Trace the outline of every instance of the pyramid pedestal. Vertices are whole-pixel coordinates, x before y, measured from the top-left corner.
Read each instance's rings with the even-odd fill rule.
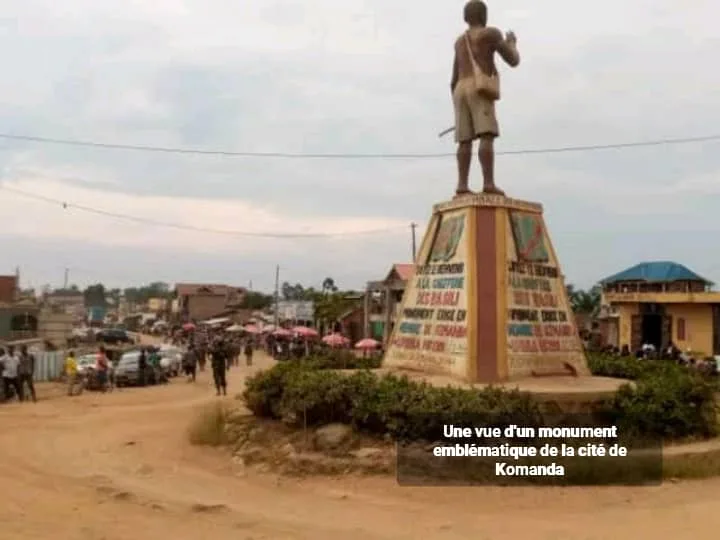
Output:
[[[566,290],[564,278],[544,222],[542,205],[494,195],[478,194],[461,197],[436,205],[415,262],[415,274],[407,285],[383,363],[384,367],[417,371],[432,375],[445,375],[469,383],[493,383],[546,375],[590,376]]]

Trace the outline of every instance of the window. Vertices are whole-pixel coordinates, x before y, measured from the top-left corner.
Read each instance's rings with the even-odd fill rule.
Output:
[[[677,340],[682,341],[686,340],[686,323],[684,318],[678,318],[677,321]]]

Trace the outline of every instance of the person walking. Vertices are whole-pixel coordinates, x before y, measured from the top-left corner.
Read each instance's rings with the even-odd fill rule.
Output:
[[[97,379],[101,392],[105,393],[108,388],[108,382],[109,360],[107,356],[105,348],[101,346],[98,351],[96,365]]]
[[[146,386],[147,372],[147,364],[148,366],[146,349],[142,347],[140,354],[138,362],[138,386]]]
[[[37,402],[36,392],[34,386],[35,356],[28,352],[27,345],[21,346],[20,361],[18,372],[18,376],[20,385],[24,393],[26,386],[29,391],[29,395],[27,397],[32,399],[33,402]]]
[[[247,340],[244,347],[244,353],[246,361],[246,365],[248,366],[252,366],[253,352],[253,346],[251,340]]]
[[[216,396],[227,395],[227,384],[226,380],[227,364],[226,366],[227,356],[226,349],[220,341],[216,342],[211,350],[211,364],[216,391]]]
[[[183,357],[183,368],[185,373],[188,378],[189,382],[195,382],[196,378],[198,360],[197,356],[197,352],[192,344],[188,348]]]
[[[72,396],[76,395],[75,391],[77,386],[79,386],[78,396],[82,392],[83,388],[78,377],[78,367],[74,352],[71,350],[65,360],[64,371],[67,380],[68,390],[68,396]]]
[[[2,373],[5,399],[9,400],[12,390],[20,403],[24,399],[23,389],[20,383],[19,376],[20,357],[15,351],[14,346],[9,346],[7,352],[0,359],[2,366]]]

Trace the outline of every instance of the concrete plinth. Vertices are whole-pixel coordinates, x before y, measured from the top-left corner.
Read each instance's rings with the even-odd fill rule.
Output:
[[[541,205],[494,195],[477,194],[434,205],[432,217],[418,253],[415,274],[407,286],[384,361],[384,367],[417,371],[428,374],[446,376],[468,383],[498,383],[530,377],[559,376],[588,376],[589,372],[566,291],[564,278],[546,228]]]

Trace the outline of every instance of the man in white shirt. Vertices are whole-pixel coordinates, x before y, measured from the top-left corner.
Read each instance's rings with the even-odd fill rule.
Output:
[[[3,354],[0,360],[1,365],[2,363],[2,374],[4,389],[4,395],[7,400],[12,388],[14,390],[14,394],[21,403],[23,400],[23,389],[20,382],[18,370],[20,363],[20,356],[15,352],[14,347],[10,346],[6,354]]]

